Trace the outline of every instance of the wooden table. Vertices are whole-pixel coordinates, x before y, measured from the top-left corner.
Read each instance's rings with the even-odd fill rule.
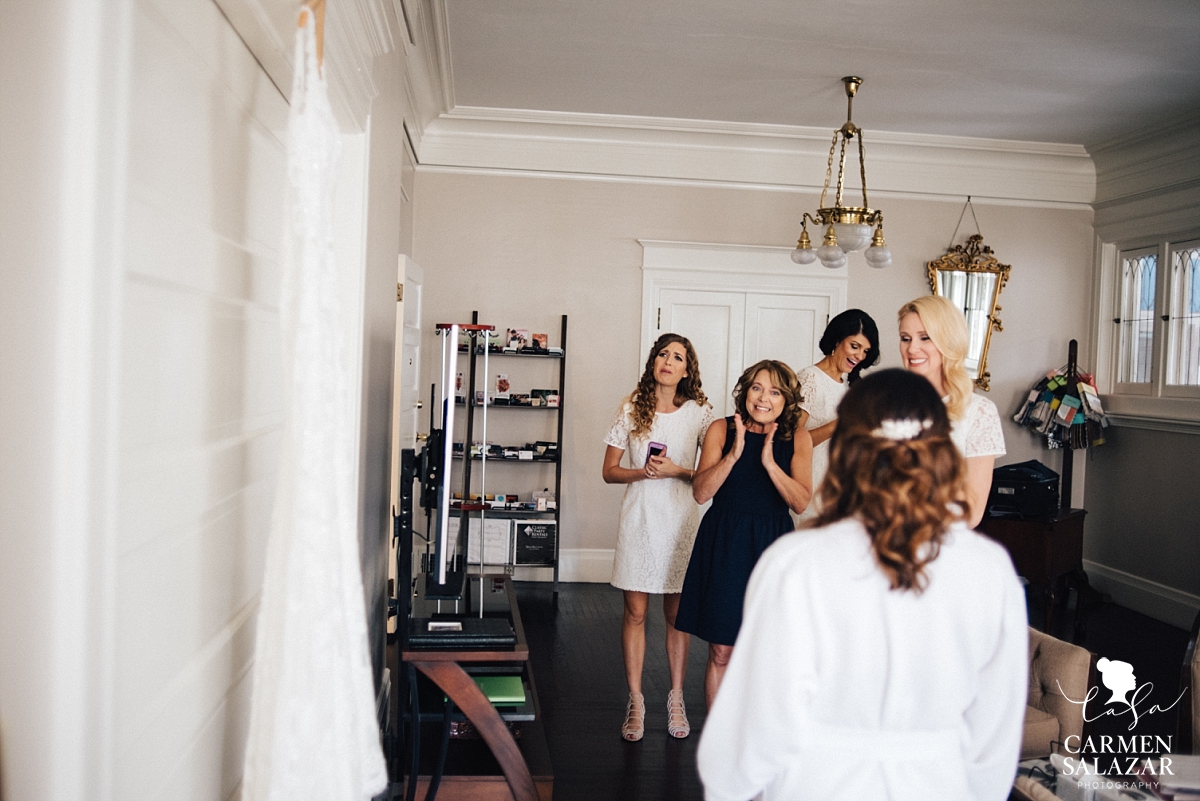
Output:
[[[502,792],[503,785],[497,787],[494,779],[471,777],[466,781],[449,782],[440,788],[439,797],[448,801],[456,795],[468,798],[512,798],[518,801],[548,801],[552,793],[552,777],[540,776],[536,782],[510,730],[500,714],[463,667],[475,663],[522,663],[533,687],[527,668],[529,653],[512,582],[508,576],[485,576],[480,597],[467,604],[478,614],[477,602],[483,604],[486,616],[509,615],[516,638],[516,645],[485,650],[416,648],[404,648],[399,658],[433,681],[465,715],[486,743],[501,768],[509,792]],[[414,617],[427,617],[438,607],[435,601],[414,602]],[[440,606],[444,612],[453,611],[454,603],[442,601]],[[409,781],[418,781],[420,777],[410,774]],[[471,577],[470,582],[478,585],[479,577]]]
[[[1059,510],[1049,518],[1021,519],[985,516],[978,529],[1003,544],[1010,553],[1017,573],[1042,592],[1045,604],[1044,631],[1052,634],[1055,606],[1066,601],[1071,585],[1081,592],[1076,606],[1074,622],[1074,635],[1077,640],[1083,633],[1080,612],[1083,606],[1082,591],[1090,588],[1082,566],[1082,546],[1085,509]]]

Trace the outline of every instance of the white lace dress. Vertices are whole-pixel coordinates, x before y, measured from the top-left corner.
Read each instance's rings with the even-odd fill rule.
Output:
[[[951,438],[965,458],[980,456],[1000,456],[1006,454],[1006,448],[997,407],[992,401],[980,395],[972,394],[965,414],[960,420],[951,420]]]
[[[699,508],[692,496],[692,483],[681,479],[671,478],[638,481],[627,485],[620,515],[612,584],[621,589],[659,594],[677,593],[681,591],[699,522]],[[712,407],[688,401],[670,414],[657,413],[649,433],[632,437],[631,405],[626,403],[622,405],[604,442],[625,451],[629,469],[640,469],[645,465],[648,443],[652,441],[666,444],[666,456],[679,465],[691,469],[696,466],[698,449],[713,418]]]
[[[809,415],[805,428],[810,431],[835,420],[837,416],[837,406],[848,390],[849,384],[845,379],[840,383],[832,379],[818,366],[812,365],[799,371],[797,375],[803,400],[801,406]],[[817,512],[816,494],[827,470],[829,455],[830,439],[813,447],[812,478],[813,500],[798,518],[798,523],[816,518]]]

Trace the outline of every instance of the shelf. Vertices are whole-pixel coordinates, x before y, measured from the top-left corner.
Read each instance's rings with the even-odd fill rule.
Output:
[[[560,411],[563,406],[535,406],[524,404],[487,404],[488,410],[499,409],[517,409],[541,411]],[[462,409],[468,405],[464,402],[456,401],[455,406]],[[483,409],[483,404],[469,404],[472,409]]]
[[[506,357],[539,358],[560,359],[565,358],[565,352],[561,354],[541,353],[505,352],[497,351],[489,351],[489,357],[501,356]],[[465,354],[469,352],[467,348],[459,347],[459,353]],[[483,355],[484,350],[476,348],[476,355]]]
[[[521,518],[554,519],[557,510],[547,510],[543,511],[531,510],[505,509],[487,509],[485,513],[489,516],[493,516],[501,518]],[[468,514],[475,514],[486,510],[474,509],[469,506],[467,510]],[[457,513],[462,511],[460,507],[451,506],[450,513]]]
[[[554,464],[558,462],[558,459],[549,459],[541,458],[525,459],[497,457],[491,456],[486,460],[490,463],[502,462],[523,463],[539,463]],[[455,453],[452,458],[456,460],[463,460],[463,454]],[[477,462],[483,461],[482,457],[478,456],[472,456],[472,461]]]

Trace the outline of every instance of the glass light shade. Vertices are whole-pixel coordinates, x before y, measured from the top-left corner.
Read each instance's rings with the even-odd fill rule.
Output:
[[[794,263],[802,265],[809,264],[813,262],[817,259],[817,255],[815,251],[811,248],[796,248],[791,254],[791,259]]]
[[[845,253],[837,244],[824,244],[815,252],[822,262],[827,264],[845,258]]]
[[[830,259],[822,258],[822,264],[829,269],[839,269],[843,267],[847,264],[847,256],[839,250],[837,255]]]
[[[847,253],[860,251],[871,242],[873,230],[871,226],[861,223],[834,223],[833,225],[839,245],[843,251]]]
[[[871,267],[878,268],[884,268],[890,265],[892,261],[890,249],[885,246],[874,245],[866,250],[864,256],[867,262]]]

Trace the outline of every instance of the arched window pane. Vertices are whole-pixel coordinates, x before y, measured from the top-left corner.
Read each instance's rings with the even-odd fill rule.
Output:
[[[1151,361],[1153,342],[1154,305],[1156,281],[1157,255],[1153,253],[1122,256],[1118,344],[1119,352],[1118,374],[1117,381],[1123,383],[1149,383],[1151,379]]]
[[[1172,296],[1169,308],[1169,321],[1167,331],[1167,366],[1166,383],[1170,385],[1195,386],[1200,384],[1200,243],[1174,249],[1172,261]]]

